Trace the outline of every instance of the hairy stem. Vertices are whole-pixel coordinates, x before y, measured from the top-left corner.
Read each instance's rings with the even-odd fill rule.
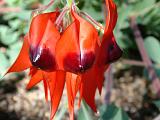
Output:
[[[73,0],[66,0],[67,3],[69,7],[71,7],[73,2],[75,1]]]

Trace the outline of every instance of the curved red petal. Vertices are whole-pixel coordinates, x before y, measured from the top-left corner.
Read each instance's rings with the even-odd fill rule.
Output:
[[[116,24],[118,15],[117,13],[117,9],[116,5],[113,0],[105,0],[106,2],[107,12],[108,12],[106,20],[106,25],[104,33],[102,40],[102,42],[98,55],[99,53],[98,57],[99,55],[97,62],[98,60],[97,64],[100,64],[98,65],[103,66],[115,61],[120,58],[122,54],[122,50],[121,50],[116,42],[113,34],[113,30]]]
[[[101,94],[102,90],[102,89],[104,82],[105,79],[104,74],[108,67],[108,65],[104,66],[99,67],[101,66],[98,67],[95,67],[95,72],[92,74],[95,74],[95,81],[96,79],[98,89],[100,94]]]
[[[24,38],[24,40],[23,45],[19,54],[16,60],[13,64],[9,69],[7,72],[7,73],[14,72],[19,72],[24,70],[30,67],[31,66],[32,66],[30,61],[28,52],[29,52],[28,36],[27,34]]]
[[[108,11],[106,21],[105,33],[103,34],[111,34],[116,24],[118,16],[117,12],[117,8],[116,5],[113,0],[104,0],[106,1],[107,13]]]
[[[72,12],[75,19],[75,20],[79,22],[79,42],[81,53],[81,54],[85,54],[82,52],[89,51],[96,51],[96,50],[98,43],[99,38],[98,37],[98,33],[95,27],[90,23],[86,20],[77,15],[75,12]],[[87,30],[86,28],[87,26]]]
[[[30,35],[29,33],[30,39],[30,57],[31,61],[34,66],[43,70],[50,71],[51,71],[55,70],[57,66],[55,58],[55,47],[57,42],[60,38],[60,34],[55,25],[54,22],[57,16],[57,12],[52,12],[54,13],[49,13],[41,14],[32,19],[32,23],[30,29]]]
[[[116,61],[117,60],[121,57],[123,53],[122,51],[116,42],[115,38],[114,37],[113,33],[109,34],[111,35],[104,35],[103,38],[102,44],[100,48],[98,64],[102,64],[100,65],[106,64],[106,65]]]
[[[32,76],[36,73],[38,69],[33,66],[31,66],[29,72],[29,76]]]
[[[43,83],[44,87],[45,97],[46,101],[48,101],[48,87],[49,87],[47,82],[44,78]]]
[[[57,12],[52,12],[50,13],[46,13],[40,14],[36,16],[33,18],[30,26],[29,35],[29,42],[30,44],[35,46],[39,44],[39,43],[42,39],[45,33],[48,22],[48,21],[52,21],[50,22],[54,23],[59,13]]]
[[[85,67],[83,69],[85,70],[89,68],[93,65],[96,55],[97,51],[99,45],[98,44],[99,40],[98,33],[95,27],[90,23],[86,20],[82,18],[77,14],[74,11],[72,12],[75,19],[76,20],[80,23],[79,38],[80,53],[81,57],[81,65]]]
[[[93,75],[94,71],[94,69],[92,69],[86,72],[87,73],[82,74],[82,82],[80,90],[81,93],[79,94],[81,94],[80,98],[81,96],[92,109],[94,112],[98,112],[97,111],[95,103],[95,95],[97,87],[97,83],[95,79],[95,76]]]
[[[77,93],[79,89],[81,80],[78,75],[71,73],[68,72],[66,75],[66,84],[67,88],[68,102],[70,114],[70,120],[74,120],[74,101]]]
[[[77,96],[76,95],[80,87],[81,83],[81,76],[79,75],[78,74],[75,78],[75,74],[72,74],[72,83],[71,81],[72,85],[72,88],[73,96]]]
[[[60,101],[63,91],[65,82],[65,75],[66,75],[64,71],[58,71],[54,72],[45,72],[44,75],[46,81],[47,81],[49,88],[51,99],[51,118],[49,119],[53,119],[53,118],[58,108]]]
[[[32,72],[31,78],[28,84],[27,85],[26,89],[30,89],[40,82],[40,81],[44,79],[43,78],[42,71],[40,70],[35,70],[33,74]]]
[[[68,103],[70,115],[70,120],[74,120],[74,99],[73,95],[71,82],[72,80],[72,73],[67,73],[66,78],[66,85],[67,89]]]
[[[116,61],[122,56],[123,52],[119,46],[118,45],[112,32],[111,37],[111,38],[112,39],[108,40],[108,49],[107,47],[108,51],[108,58],[106,62],[107,63],[111,63]]]
[[[101,92],[104,80],[104,73],[107,69],[110,63],[114,62],[119,59],[122,55],[123,53],[119,46],[117,44],[114,37],[113,33],[109,34],[111,35],[104,35],[103,38],[104,39],[106,40],[103,40],[100,48],[98,52],[98,56],[96,60],[95,66],[95,70],[96,72],[94,73],[97,73],[97,76],[95,76],[97,83],[100,94]]]
[[[92,25],[88,22],[73,12],[74,20],[74,21],[66,30],[63,34],[61,38],[58,42],[56,48],[57,60],[58,58],[60,69],[75,73],[81,73],[88,69],[93,65],[95,58],[95,53],[97,49],[98,45],[98,34],[96,30],[93,25]],[[86,28],[87,26],[87,30]]]
[[[78,66],[80,62],[80,52],[78,40],[78,36],[76,22],[74,21],[65,31],[61,37],[61,39],[57,42],[56,49],[56,55],[59,68],[59,69],[64,70],[77,72],[78,70]]]

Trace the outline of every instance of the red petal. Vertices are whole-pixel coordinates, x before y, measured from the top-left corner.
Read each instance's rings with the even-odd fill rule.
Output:
[[[48,84],[46,80],[44,78],[43,82],[45,94],[45,98],[47,102],[48,100]]]
[[[46,31],[47,25],[50,20],[54,25],[54,23],[59,13],[57,12],[52,12],[50,13],[46,13],[40,14],[36,16],[33,18],[30,26],[29,35],[29,43],[34,46],[38,45],[39,43],[42,39]]]
[[[99,51],[98,53],[99,53],[96,61],[95,68],[96,73],[95,71],[96,74],[97,72],[97,76],[95,76],[97,83],[100,94],[101,92],[104,80],[104,73],[108,67],[110,63],[114,62],[119,59],[122,55],[123,52],[122,51],[117,44],[114,38],[114,36],[112,32],[110,35],[104,35],[103,38],[104,39],[106,40],[103,40]]]
[[[100,48],[98,52],[98,56],[96,62],[97,71],[101,71],[98,73],[102,72],[103,74],[107,68],[109,63],[113,62],[120,58],[122,54],[122,50],[121,50],[116,42],[113,34],[113,30],[116,24],[118,15],[117,13],[117,9],[116,4],[112,1],[114,0],[105,0],[106,2],[107,12],[108,12],[106,20],[106,25],[104,34],[102,39],[102,43]],[[102,84],[99,84],[105,79],[102,79],[102,76],[101,79],[99,77],[99,81],[97,78],[98,86],[98,87],[101,92]],[[102,75],[99,74],[101,77]]]
[[[98,44],[98,38],[99,40],[98,35],[98,33],[94,26],[90,23],[76,14],[76,13],[73,12],[73,13],[75,20],[79,22],[80,23],[79,32],[79,44],[82,56],[86,51],[91,51],[95,52]],[[86,28],[87,26],[87,30]]]
[[[102,44],[100,48],[99,56],[98,59],[99,57],[98,63],[99,65],[108,64],[114,62],[119,59],[122,55],[123,53],[122,51],[116,42],[114,36],[112,32],[110,35],[104,35],[103,38]]]
[[[80,87],[81,81],[81,77],[79,75],[75,77],[75,74],[72,74],[72,82],[71,80],[72,88],[73,96],[77,96],[76,95]]]
[[[74,120],[74,102],[77,92],[78,92],[81,80],[78,75],[74,74],[68,72],[66,76],[66,80],[67,90],[68,100],[70,115],[70,120]]]
[[[104,74],[108,67],[108,64],[107,66],[95,67],[95,73],[92,74],[95,74],[95,77],[97,84],[99,92],[101,95],[103,85],[104,83],[105,77],[104,79]]]
[[[108,64],[115,61],[119,58],[121,57],[122,53],[121,49],[119,47],[116,42],[113,34],[113,30],[116,24],[118,15],[117,13],[117,9],[116,5],[113,0],[105,0],[106,2],[107,12],[108,12],[106,20],[106,25],[104,35],[103,35],[101,47],[99,52],[98,63],[101,67],[102,66],[106,64]]]
[[[122,51],[116,42],[113,32],[113,30],[116,24],[118,16],[117,12],[117,8],[116,5],[113,0],[104,0],[106,1],[106,5],[108,13],[106,20],[106,25],[104,34],[102,40],[102,45],[100,49],[98,60],[99,62],[97,63],[102,65],[105,64],[108,66],[107,64],[111,63],[117,60],[121,57],[123,52]]]
[[[43,80],[44,89],[45,93],[45,98],[47,102],[48,100],[48,84],[46,80],[45,80],[43,75],[43,71],[40,70],[36,68],[32,67],[31,69],[30,67],[30,72],[31,78],[26,88],[26,89],[30,89],[40,82],[41,81]]]
[[[116,4],[112,1],[114,0],[104,0],[106,1],[107,13],[108,11],[106,21],[105,34],[111,34],[116,24],[118,15],[117,13],[117,9]]]
[[[93,73],[96,74],[93,70],[95,69],[92,69],[88,71],[82,75],[82,84],[80,90],[81,94],[80,92],[82,98],[84,98],[84,99],[88,105],[92,108],[93,111],[97,112],[96,106],[95,103],[95,99],[94,101],[95,97],[96,89],[97,87],[95,77],[93,74]]]
[[[55,28],[54,22],[57,16],[57,13],[55,12],[51,13],[49,13],[41,14],[32,19],[32,23],[30,28],[30,32],[29,37],[30,35],[30,55],[31,61],[34,66],[43,70],[51,71],[55,70],[57,66],[56,67],[55,52],[55,46],[57,42],[60,38],[60,34],[56,27]]]
[[[78,35],[76,26],[76,22],[73,22],[66,30],[61,37],[61,39],[57,42],[56,49],[57,62],[58,62],[59,69],[63,70],[67,67],[69,66],[71,70],[67,70],[70,71],[72,71],[74,68],[74,71],[78,71],[75,69],[79,69],[77,67],[79,64],[80,60],[79,56],[80,57],[79,47],[78,40]],[[70,64],[71,62],[72,64],[72,65]]]
[[[34,70],[34,72],[31,76],[31,78],[26,88],[26,89],[30,89],[37,84],[42,80],[43,80],[43,78],[42,71],[37,69],[35,72]]]
[[[37,71],[38,69],[33,66],[31,68],[30,66],[29,76],[33,76]]]
[[[108,58],[106,62],[107,63],[111,63],[116,61],[122,56],[123,52],[118,45],[112,32],[111,37],[111,38],[112,39],[108,40],[108,49],[107,47],[108,51]]]
[[[88,22],[77,15],[78,14],[73,13],[74,15],[75,20],[74,21],[66,30],[63,34],[61,38],[58,42],[56,48],[56,52],[57,58],[59,62],[60,69],[69,71],[74,73],[83,72],[88,69],[93,65],[95,58],[95,54],[98,44],[98,34],[96,30],[93,25],[92,25]],[[87,26],[87,30],[86,28]]]
[[[77,13],[72,12],[74,17],[77,22],[78,20],[80,24],[79,37],[79,43],[80,49],[81,61],[81,65],[82,65],[84,70],[89,69],[93,65],[97,51],[99,45],[98,44],[99,40],[98,33],[94,26],[90,23],[76,14]],[[86,28],[87,26],[87,30]]]
[[[19,54],[15,62],[14,63],[9,69],[7,73],[14,72],[19,72],[24,70],[30,67],[31,66],[31,62],[30,61],[28,52],[29,52],[28,36],[27,34],[24,38],[24,40],[23,45]]]
[[[51,100],[51,118],[52,120],[58,108],[60,101],[63,91],[65,82],[65,72],[61,71],[57,71],[55,72],[45,72],[44,77],[45,75],[45,79],[48,83],[50,92]]]
[[[72,91],[72,87],[71,83],[72,79],[72,73],[67,73],[66,78],[67,94],[68,98],[68,102],[70,115],[70,120],[74,120],[74,100]]]

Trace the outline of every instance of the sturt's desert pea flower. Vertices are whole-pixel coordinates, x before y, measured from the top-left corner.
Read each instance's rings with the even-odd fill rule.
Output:
[[[79,107],[83,98],[89,106],[93,109],[93,111],[97,112],[96,105],[94,100],[96,89],[98,89],[101,94],[104,78],[104,73],[107,69],[110,63],[114,62],[120,58],[122,54],[121,50],[117,44],[114,36],[113,31],[117,21],[117,9],[115,3],[111,0],[106,0],[107,15],[106,20],[106,24],[105,28],[98,23],[87,14],[79,11],[74,1],[71,6],[65,6],[62,11],[58,9],[52,12],[47,13],[43,13],[44,9],[40,9],[41,13],[34,15],[31,21],[30,27],[29,31],[24,38],[23,45],[18,57],[13,65],[9,69],[7,73],[14,72],[18,72],[22,71],[26,69],[30,69],[30,74],[31,78],[27,86],[27,89],[30,89],[41,81],[43,81],[46,101],[48,101],[48,92],[49,90],[51,105],[51,115],[50,119],[54,119],[53,118],[58,108],[62,95],[65,84],[66,84],[68,100],[68,104],[70,115],[70,119],[74,120],[74,104],[75,98],[78,92],[80,93],[79,98]],[[98,32],[99,28],[102,32],[104,36],[99,36]]]

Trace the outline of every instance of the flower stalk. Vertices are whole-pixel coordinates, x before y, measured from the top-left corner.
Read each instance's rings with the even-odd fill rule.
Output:
[[[51,0],[48,4],[41,7],[32,11],[31,16],[31,18],[39,14],[47,9],[51,6],[53,5],[55,0]]]
[[[73,2],[75,1],[73,0],[66,0],[68,6],[71,7]]]
[[[94,24],[96,25],[94,26],[98,29],[104,34],[104,30],[105,30],[102,24],[99,23],[95,20],[89,15],[85,12],[81,12],[81,14],[85,16],[87,18]]]

